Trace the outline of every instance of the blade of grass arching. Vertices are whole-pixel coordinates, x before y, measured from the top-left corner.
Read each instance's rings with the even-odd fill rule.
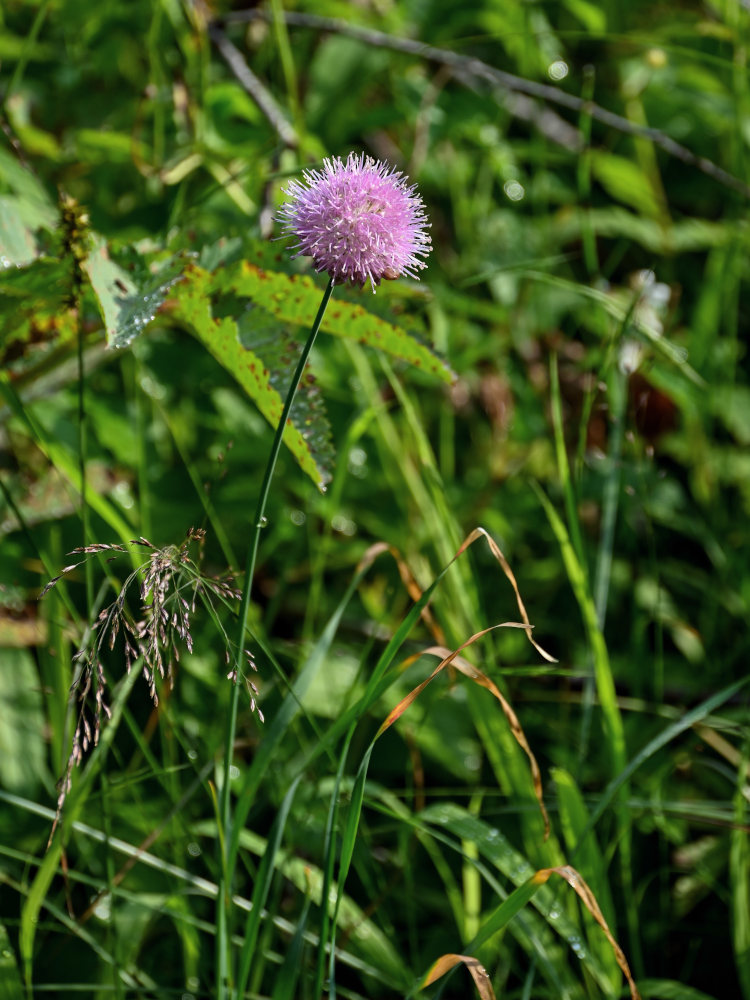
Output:
[[[377,690],[384,675],[393,662],[402,644],[438,585],[454,561],[478,538],[484,538],[513,586],[519,610],[523,618],[528,639],[546,660],[553,660],[531,637],[531,627],[514,577],[502,553],[487,532],[480,528],[471,533],[409,611],[376,664],[365,691],[358,703],[332,726],[332,730],[340,729],[347,723],[351,730],[375,699]],[[329,977],[330,988],[334,989],[333,965],[335,957],[336,916],[351,862],[360,818],[365,784],[370,759],[375,743],[379,737],[398,716],[398,709],[393,711],[378,731],[366,750],[358,770],[341,845],[338,881],[339,889],[331,930],[331,961]],[[473,636],[467,643],[473,642],[477,636]]]
[[[542,883],[531,878],[512,892],[495,910],[489,919],[485,920],[479,932],[463,950],[468,954],[480,948],[483,944],[500,931],[521,911],[537,892]],[[417,988],[419,992],[432,981],[434,966],[422,977]]]
[[[559,276],[531,270],[523,272],[526,278],[577,294],[601,306],[604,312],[616,320],[619,325],[625,325],[632,313],[632,304],[627,308],[614,301],[608,293]],[[636,333],[642,335],[654,349],[656,353],[661,355],[675,366],[682,375],[700,388],[705,388],[705,380],[687,362],[682,350],[664,337],[661,332],[640,319],[633,326]]]
[[[732,940],[737,974],[745,1000],[750,999],[750,841],[747,830],[747,815],[745,795],[747,786],[748,764],[747,745],[737,772],[737,788],[734,798],[734,824],[731,832],[729,868],[731,895],[732,923]]]
[[[408,658],[402,667],[425,655],[432,655],[440,657],[441,661],[431,674],[404,697],[400,701],[390,712],[376,734],[375,740],[403,714],[422,692],[445,667],[450,666],[491,693],[500,704],[504,716],[516,742],[526,755],[533,783],[534,793],[544,824],[544,837],[549,836],[550,826],[543,796],[541,773],[538,764],[519,721],[510,704],[497,687],[494,682],[459,654],[475,642],[498,628],[524,628],[522,623],[505,622],[485,629],[473,635],[453,651],[441,646],[432,646]]]
[[[380,727],[365,752],[356,776],[341,843],[338,882],[338,894],[331,924],[331,934],[329,976],[329,988],[335,995],[335,940],[338,911],[353,856],[362,809],[365,785],[370,760],[375,744],[382,734],[393,724],[433,678],[449,663],[460,666],[458,653],[490,630],[484,630],[471,637],[456,652],[436,649],[430,651],[442,655],[447,652],[441,662],[428,678],[398,703]],[[541,781],[538,777],[538,767],[516,719],[516,738],[529,755],[532,765],[532,771],[536,770],[534,777],[536,797],[544,819],[545,828],[548,833],[549,826],[541,792]],[[461,670],[490,690],[507,706],[494,684],[464,660]],[[354,721],[349,732],[349,740],[353,733]],[[513,712],[507,707],[514,720]],[[467,543],[459,551],[463,551]]]
[[[378,660],[368,681],[365,691],[357,702],[332,723],[321,742],[308,754],[302,766],[306,768],[321,754],[325,752],[363,716],[369,708],[395,680],[384,676],[393,663],[401,647],[419,618],[448,567],[445,567],[432,583],[423,593],[420,599],[413,605],[388,643]]]
[[[263,856],[255,881],[250,911],[246,922],[243,943],[239,958],[239,968],[236,985],[236,995],[240,997],[244,995],[255,951],[263,910],[275,871],[275,858],[280,846],[290,809],[300,781],[301,774],[292,783],[281,804],[270,831],[266,852]]]
[[[129,674],[124,677],[115,691],[111,707],[111,716],[102,731],[98,746],[93,751],[78,781],[73,786],[68,794],[65,805],[66,826],[73,824],[89,793],[94,779],[104,762],[119,727],[123,708],[131,690],[140,675],[139,663],[135,663]],[[19,939],[19,950],[23,966],[26,989],[31,995],[33,950],[39,912],[45,903],[48,889],[57,870],[65,838],[61,829],[49,846],[44,859],[30,887],[29,892],[21,913]]]
[[[587,809],[574,778],[562,768],[555,768],[550,772],[556,786],[560,820],[566,845],[570,853],[576,851],[576,866],[583,874],[595,895],[608,924],[615,926],[615,912],[607,876],[606,866],[593,831],[589,830],[583,837],[589,818]],[[616,991],[619,985],[619,975],[614,955],[610,949],[602,945],[601,937],[589,918],[587,922],[587,935],[589,947],[609,973],[611,988]]]
[[[497,711],[474,685],[466,687],[466,695],[473,722],[498,786],[518,807],[518,814],[522,830],[522,840],[524,849],[537,866],[563,862],[564,858],[554,831],[545,839],[545,823],[534,790],[532,776],[523,751],[513,736],[509,725],[503,714]]]
[[[517,888],[504,900],[484,923],[478,934],[464,949],[467,954],[472,954],[492,937],[505,927],[534,896],[542,885],[546,884],[550,877],[555,874],[563,878],[577,894],[585,907],[594,917],[599,924],[616,956],[618,964],[628,983],[632,1000],[640,1000],[640,995],[631,974],[626,958],[611,933],[599,910],[597,903],[584,881],[576,871],[568,866],[563,866],[550,869],[543,869],[536,872],[525,882]]]

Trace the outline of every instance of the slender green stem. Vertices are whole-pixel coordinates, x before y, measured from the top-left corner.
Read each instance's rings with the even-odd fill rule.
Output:
[[[86,469],[87,449],[87,419],[85,399],[84,335],[80,317],[80,285],[77,279],[77,270],[73,280],[76,291],[76,300],[75,304],[77,329],[77,364],[78,386],[78,449],[83,547],[87,546],[91,542],[89,508],[87,497]],[[90,615],[93,602],[94,579],[92,562],[87,559],[85,563],[85,574],[87,611]]]
[[[289,415],[300,380],[318,332],[333,289],[332,278],[327,286],[317,314],[293,375],[284,406],[275,434],[258,499],[247,557],[243,590],[239,610],[234,682],[232,686],[225,737],[223,780],[220,795],[219,812],[224,843],[217,911],[217,1000],[225,1000],[229,983],[229,947],[230,943],[229,922],[229,907],[231,899],[231,886],[234,864],[231,849],[231,811],[230,776],[237,721],[240,685],[239,680],[243,665],[246,627],[253,579],[261,531],[265,523],[265,512],[272,479]]]

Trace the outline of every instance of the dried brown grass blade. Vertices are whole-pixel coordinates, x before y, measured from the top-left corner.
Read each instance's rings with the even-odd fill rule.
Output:
[[[541,884],[546,883],[552,874],[556,874],[565,880],[577,894],[586,908],[602,929],[614,952],[617,963],[628,983],[632,1000],[642,1000],[634,980],[624,953],[615,939],[611,932],[592,891],[580,874],[572,866],[566,865],[537,871],[531,879]]]
[[[438,959],[429,970],[420,986],[420,990],[433,983],[460,963],[464,964],[471,975],[477,988],[481,1000],[496,1000],[488,974],[479,961],[475,957],[456,954],[445,954]]]
[[[402,667],[410,664],[423,655],[428,654],[440,656],[441,661],[430,676],[403,698],[391,711],[378,731],[378,737],[397,720],[416,699],[425,687],[447,666],[451,664],[464,675],[489,691],[499,702],[509,724],[514,737],[529,759],[535,793],[545,825],[545,839],[549,836],[550,826],[548,815],[544,804],[541,772],[518,718],[511,706],[491,679],[458,654],[468,646],[494,629],[506,627],[525,628],[523,623],[505,622],[482,630],[472,636],[455,651],[451,651],[442,646],[430,647],[409,658]]]
[[[544,659],[554,664],[557,660],[545,651],[533,638],[531,624],[514,575],[507,560],[495,541],[483,527],[477,527],[466,538],[456,553],[456,558],[462,554],[475,541],[480,538],[485,539],[493,555],[499,563],[505,575],[509,581],[514,591],[519,609],[529,641]]]

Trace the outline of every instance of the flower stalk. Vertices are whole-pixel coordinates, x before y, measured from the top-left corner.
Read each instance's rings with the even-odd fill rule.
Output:
[[[240,686],[239,681],[243,662],[248,612],[261,532],[265,524],[267,500],[284,433],[299,383],[319,330],[333,290],[334,280],[330,277],[318,311],[292,377],[282,413],[276,430],[260,490],[252,526],[252,533],[247,555],[243,588],[239,609],[236,654],[225,738],[223,778],[220,794],[219,811],[221,828],[222,860],[217,909],[217,1000],[225,1000],[231,987],[230,965],[231,949],[231,932],[229,916],[231,903],[231,891],[236,853],[233,847],[231,795],[231,769],[237,722]]]

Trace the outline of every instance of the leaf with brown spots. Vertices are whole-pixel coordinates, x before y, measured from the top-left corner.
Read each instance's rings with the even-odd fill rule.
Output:
[[[288,372],[290,367],[271,369],[256,351],[264,348],[262,343],[257,347],[258,336],[253,337],[253,312],[247,318],[216,315],[212,295],[217,291],[214,277],[195,265],[188,267],[182,280],[172,291],[168,306],[174,319],[185,325],[244,389],[272,427],[276,427],[282,413],[286,386],[283,382],[284,371]],[[316,405],[314,385],[308,375],[304,375],[299,398],[287,424],[283,440],[304,472],[322,489],[330,479],[332,459],[328,426]],[[282,340],[282,332],[275,320],[273,330],[266,328],[268,342],[266,346],[278,363],[278,344],[274,346],[274,340]]]
[[[446,361],[418,336],[371,313],[362,305],[336,298],[335,292],[322,324],[322,330],[329,334],[379,349],[449,383],[454,381],[455,375]],[[270,312],[280,321],[309,329],[320,305],[322,292],[309,276],[284,274],[244,260],[217,271],[215,276],[216,288],[247,297]]]

